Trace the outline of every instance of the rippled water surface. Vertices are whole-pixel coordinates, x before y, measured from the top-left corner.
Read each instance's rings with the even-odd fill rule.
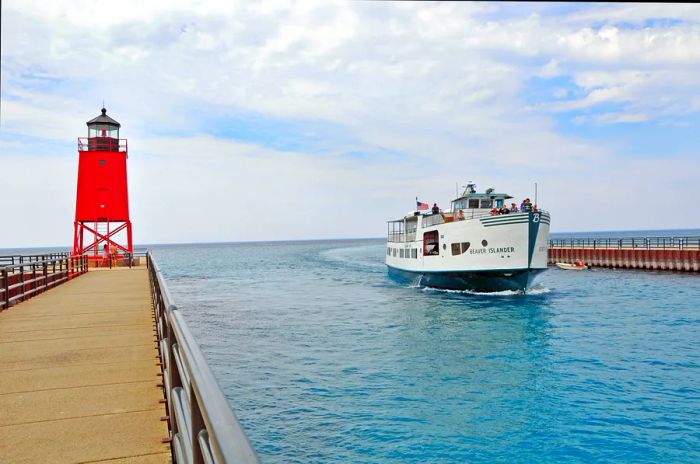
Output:
[[[153,247],[177,304],[183,309],[227,396],[265,463],[390,462],[700,462],[700,277],[693,275],[616,270],[568,271],[549,269],[525,296],[509,292],[489,295],[412,288],[388,279],[384,263],[384,241],[368,240],[173,246]]]

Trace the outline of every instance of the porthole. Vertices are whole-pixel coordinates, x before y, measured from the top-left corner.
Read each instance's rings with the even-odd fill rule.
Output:
[[[483,247],[486,247],[488,244],[489,243],[485,240],[481,240],[483,241],[481,242]]]
[[[446,244],[443,244],[443,250],[446,250]]]

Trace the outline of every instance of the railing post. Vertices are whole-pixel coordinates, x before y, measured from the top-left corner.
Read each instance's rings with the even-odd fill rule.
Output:
[[[25,300],[24,296],[25,288],[24,268],[24,266],[20,265],[19,270],[20,268],[20,272],[21,292],[21,301]]]
[[[5,309],[9,308],[9,275],[8,270],[7,268],[3,268],[2,272],[3,282],[4,291],[3,295],[5,300],[5,303],[3,309]]]
[[[37,289],[36,270],[36,263],[32,264],[32,288],[33,292],[32,294],[33,296],[37,294]]]
[[[43,281],[44,287],[43,285],[44,290],[48,290],[48,266],[46,261],[44,261],[42,267]]]
[[[190,399],[189,397],[191,414],[190,418],[191,432],[190,436],[192,453],[192,464],[204,464],[201,448],[199,442],[199,432],[205,427],[198,401],[196,396],[195,389],[190,386],[189,390],[190,392]]]

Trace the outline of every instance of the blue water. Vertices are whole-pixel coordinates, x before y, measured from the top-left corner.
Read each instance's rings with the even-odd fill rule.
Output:
[[[413,288],[389,279],[385,271],[383,240],[164,246],[154,248],[154,254],[226,394],[264,463],[317,463],[608,462],[700,462],[700,276],[688,274],[598,269],[586,272],[547,270],[525,296],[510,292],[488,295]]]

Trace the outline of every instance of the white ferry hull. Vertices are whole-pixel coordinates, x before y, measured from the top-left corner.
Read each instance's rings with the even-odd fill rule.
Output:
[[[547,269],[547,258],[550,215],[545,212],[535,212],[483,217],[461,221],[430,225],[425,224],[431,216],[418,218],[415,234],[404,234],[399,240],[387,242],[387,264],[390,275],[396,278],[408,280],[420,285],[446,289],[491,292],[507,290],[524,290],[530,286],[535,276]],[[438,254],[430,254],[425,245],[426,236],[436,231],[439,236]]]

